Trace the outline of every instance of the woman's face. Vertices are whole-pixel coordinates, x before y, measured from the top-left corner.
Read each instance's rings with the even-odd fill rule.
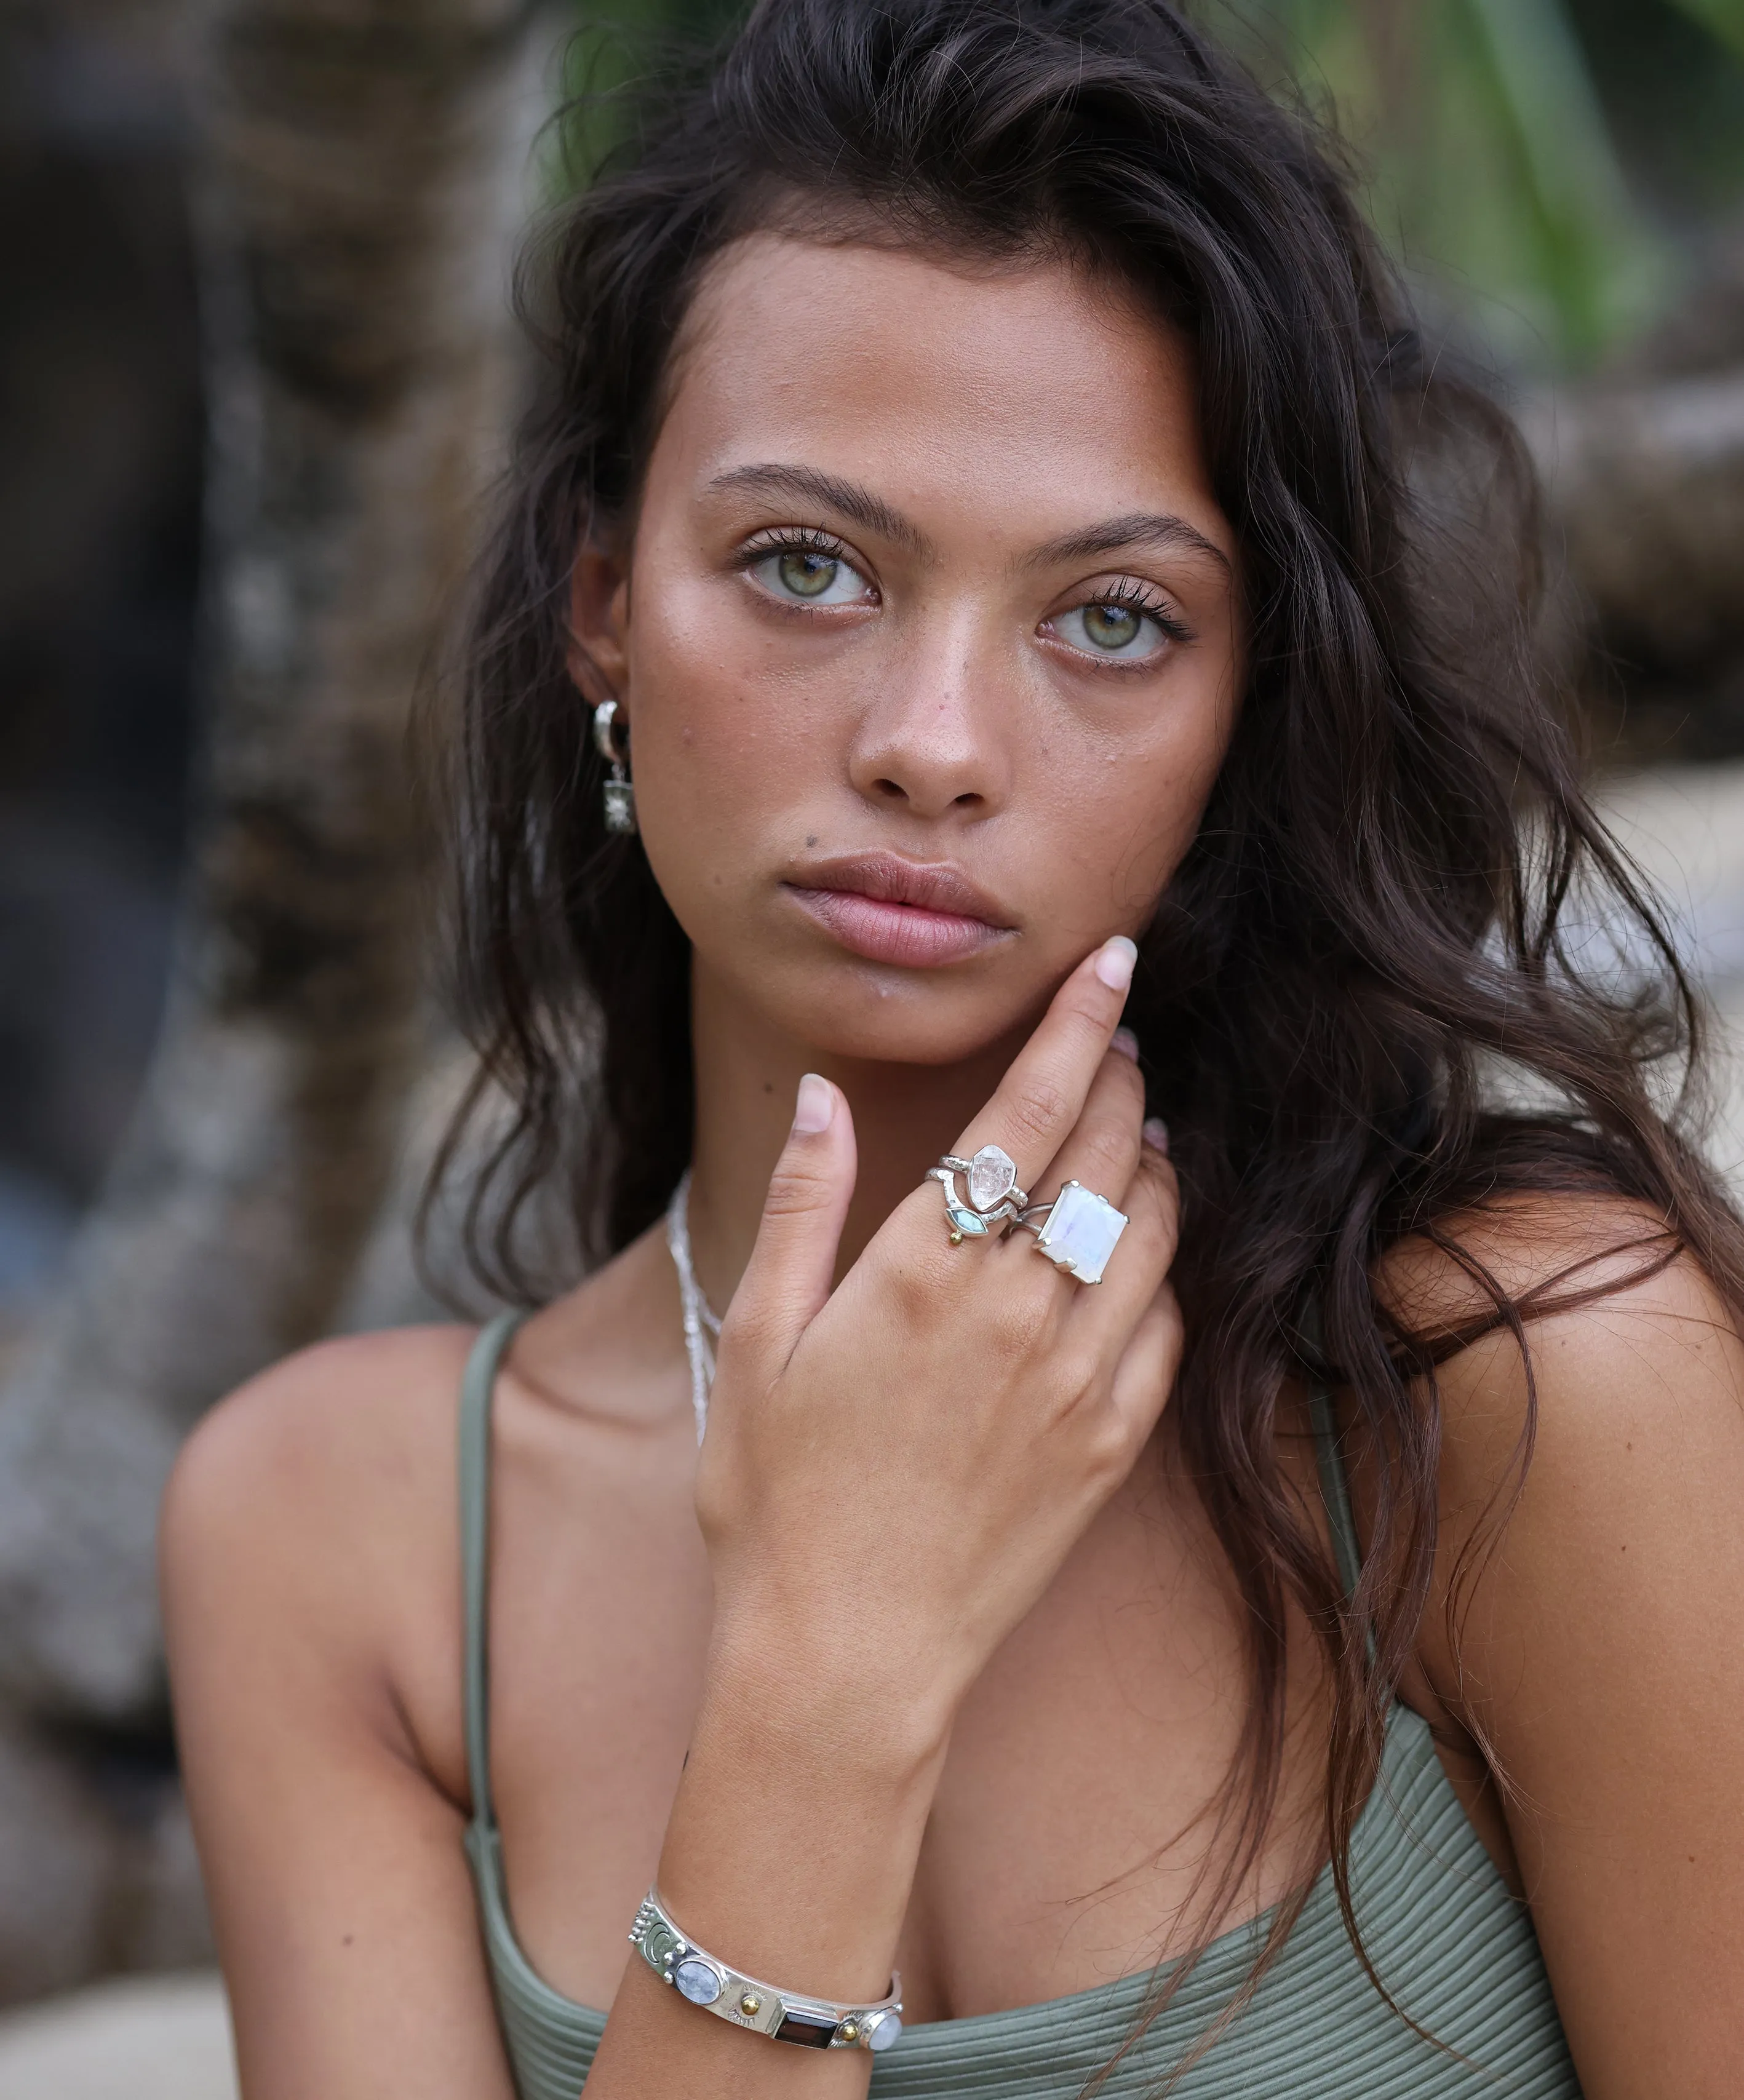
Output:
[[[1138,933],[1190,842],[1232,730],[1241,670],[1234,540],[1208,483],[1189,346],[1122,293],[1061,266],[977,271],[873,245],[822,245],[770,235],[743,241],[721,258],[700,293],[647,475],[626,576],[591,554],[577,564],[576,626],[628,719],[640,828],[653,871],[714,986],[808,1048],[837,1057],[941,1064],[975,1054],[1030,1021],[1068,969],[1110,933]]]

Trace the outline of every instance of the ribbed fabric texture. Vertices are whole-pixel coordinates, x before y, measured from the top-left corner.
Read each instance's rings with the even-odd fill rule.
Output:
[[[1399,1705],[1390,1722],[1380,1780],[1353,1835],[1352,1884],[1367,1952],[1393,1997],[1436,2040],[1424,2041],[1374,1990],[1345,1935],[1328,1871],[1322,1874],[1282,1954],[1233,2025],[1172,2089],[1180,2100],[1579,2100],[1578,2089],[1528,1912],[1512,1898],[1452,1791],[1422,1718]],[[501,2023],[520,2100],[576,2100],[605,2027],[605,2014],[563,1998],[538,1979],[519,1948],[510,1917],[488,1780],[485,1639],[490,1400],[497,1365],[514,1326],[508,1317],[483,1330],[468,1368],[461,1410],[461,1486],[466,1611],[466,1704],[475,1815],[466,1838]],[[874,2064],[872,2099],[1071,2100],[1122,2049],[1153,1980],[1148,1974],[1038,2005],[907,2028],[897,2048]],[[1155,2093],[1225,2009],[1247,1976],[1269,1920],[1263,1918],[1215,1939],[1162,2016],[1101,2089],[1114,2100]]]

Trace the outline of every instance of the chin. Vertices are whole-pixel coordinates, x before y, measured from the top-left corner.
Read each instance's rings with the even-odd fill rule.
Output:
[[[1045,986],[1031,996],[995,997],[986,980],[972,986],[940,973],[899,972],[859,964],[806,973],[808,982],[769,1015],[778,1027],[825,1056],[857,1061],[941,1067],[974,1059],[1025,1026],[1048,996]]]

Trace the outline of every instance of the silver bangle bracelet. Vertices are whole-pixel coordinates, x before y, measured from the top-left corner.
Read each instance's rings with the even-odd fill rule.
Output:
[[[779,1989],[740,1974],[692,1942],[674,1922],[652,1888],[638,1910],[629,1938],[651,1969],[691,2003],[735,2025],[778,2040],[812,2048],[859,2048],[881,2053],[898,2040],[902,2030],[899,1975],[894,1974],[887,1996],[872,2005],[845,2005]]]

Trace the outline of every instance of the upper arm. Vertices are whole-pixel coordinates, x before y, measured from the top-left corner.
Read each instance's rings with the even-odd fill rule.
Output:
[[[1445,1366],[1439,1590],[1454,1608],[1425,1621],[1424,1657],[1438,1696],[1487,1749],[1549,1972],[1587,2100],[1730,2094],[1744,2038],[1744,1939],[1736,1921],[1744,1889],[1744,1347],[1716,1290],[1682,1259],[1652,1277],[1528,1330],[1537,1402],[1534,1448],[1515,1504],[1508,1506],[1529,1403],[1525,1371],[1512,1340],[1494,1335]]]
[[[463,1811],[420,1758],[392,1658],[416,1612],[415,1593],[435,1578],[441,1600],[458,1591],[451,1532],[433,1513],[442,1461],[410,1449],[391,1401],[377,1409],[374,1391],[405,1374],[412,1336],[329,1344],[272,1371],[208,1417],[181,1458],[166,1497],[161,1578],[178,1732],[192,1815],[234,2014],[248,2100],[375,2100],[388,2091],[417,2092],[423,2100],[510,2100],[511,2087],[497,2032],[461,1842]]]

